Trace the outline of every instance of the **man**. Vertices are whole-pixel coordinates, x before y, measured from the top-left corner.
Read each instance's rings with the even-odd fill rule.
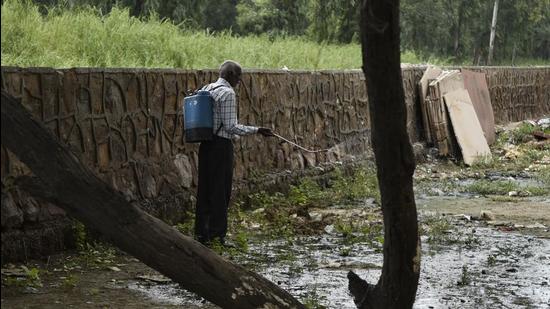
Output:
[[[233,164],[234,158],[232,138],[237,135],[241,136],[253,134],[260,134],[264,136],[273,136],[271,129],[239,124],[237,118],[235,89],[240,82],[242,70],[238,63],[228,60],[221,65],[218,80],[214,83],[207,85],[202,89],[210,91],[214,101],[213,123],[214,137],[212,141],[202,142],[199,149],[199,178],[195,219],[195,238],[205,245],[215,240],[225,245],[225,238],[227,230],[227,217],[232,188]]]

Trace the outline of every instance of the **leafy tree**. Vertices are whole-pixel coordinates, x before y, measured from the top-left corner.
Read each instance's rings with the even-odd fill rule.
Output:
[[[33,0],[43,6],[43,13],[48,6],[61,5],[70,8],[87,5],[95,7],[106,14],[116,5],[130,8],[130,14],[137,17],[145,17],[154,14],[187,28],[198,29],[208,29],[216,31],[232,29],[241,35],[266,34],[271,36],[298,35],[318,42],[339,43],[358,42],[360,0],[184,0]],[[494,1],[478,0],[401,0],[400,22],[401,30],[401,49],[411,51],[425,59],[432,57],[458,63],[470,62],[475,65],[484,65],[487,58],[492,14]],[[537,58],[547,62],[550,57],[550,0],[501,0],[497,23],[494,56],[495,62],[503,64],[516,62],[525,58]]]
[[[237,11],[238,13],[236,22],[240,33],[245,34],[259,34],[263,33],[274,34],[283,34],[300,35],[304,34],[308,21],[306,17],[306,0],[299,0],[295,1],[289,0],[241,0],[237,5]]]
[[[349,43],[353,41],[358,41],[359,25],[358,26],[359,14],[359,7],[361,1],[357,0],[345,1],[347,0],[312,0],[310,3],[309,14],[309,18],[311,22],[308,32],[311,37],[320,42],[324,41],[328,42]]]

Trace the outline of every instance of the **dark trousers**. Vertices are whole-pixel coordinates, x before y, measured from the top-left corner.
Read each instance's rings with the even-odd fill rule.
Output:
[[[214,137],[213,141],[201,142],[199,150],[199,179],[197,195],[197,200],[195,216],[195,236],[199,241],[204,243],[212,240],[218,237],[223,243],[227,230],[227,218],[229,202],[231,197],[234,155],[233,152],[233,144],[231,140],[219,137]]]

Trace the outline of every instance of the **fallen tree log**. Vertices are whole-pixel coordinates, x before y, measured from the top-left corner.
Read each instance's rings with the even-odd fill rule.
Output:
[[[104,235],[115,245],[180,284],[185,288],[224,308],[306,308],[291,295],[260,275],[245,269],[224,259],[199,243],[181,233],[127,201],[123,195],[106,184],[80,162],[77,157],[62,144],[40,123],[32,118],[29,112],[13,97],[2,90],[1,97],[1,143],[17,156],[39,178],[26,180],[26,186],[33,192],[65,209],[71,216],[92,227]]]

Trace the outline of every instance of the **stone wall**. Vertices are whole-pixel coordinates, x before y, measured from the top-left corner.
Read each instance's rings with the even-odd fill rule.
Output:
[[[57,69],[1,67],[1,87],[16,97],[61,140],[65,143],[100,177],[151,213],[169,222],[178,222],[192,210],[197,179],[197,145],[184,143],[182,130],[181,103],[187,92],[216,79],[216,71],[153,70],[133,69]],[[235,180],[238,185],[245,186],[264,174],[302,171],[308,168],[363,155],[369,148],[370,124],[364,77],[361,71],[245,71],[238,93],[240,122],[273,128],[278,133],[308,148],[331,148],[330,152],[313,154],[304,153],[273,138],[265,139],[259,136],[244,137],[235,142],[236,158]],[[71,233],[70,222],[59,207],[36,200],[12,184],[17,176],[30,173],[3,145],[1,149],[2,205],[2,261],[47,254],[62,249]],[[486,72],[495,111],[496,121],[500,123],[550,114],[549,90],[550,73],[548,68],[524,70],[509,68],[477,68]],[[403,82],[408,113],[408,130],[412,142],[422,141],[416,84],[423,72],[423,67],[403,68]]]

